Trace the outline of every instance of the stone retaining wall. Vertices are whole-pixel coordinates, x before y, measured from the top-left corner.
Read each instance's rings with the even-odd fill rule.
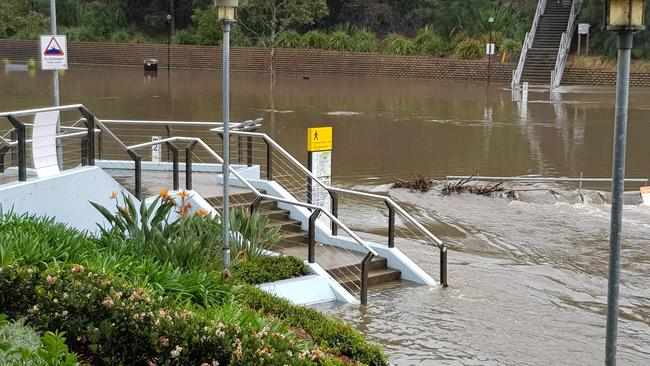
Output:
[[[317,74],[347,75],[356,77],[464,80],[478,82],[486,82],[488,65],[485,60],[470,61],[421,56],[393,56],[375,53],[359,53],[306,49],[278,49],[276,55],[276,71],[281,74],[297,74],[307,76]],[[165,44],[126,44],[69,42],[69,62],[73,65],[90,65],[142,67],[143,60],[151,58],[158,59],[162,68],[168,66],[168,50]],[[222,66],[222,51],[220,47],[171,45],[171,68],[209,70],[220,70]],[[234,47],[231,54],[232,70],[247,72],[269,72],[269,55],[267,49],[250,47]],[[616,84],[616,72],[601,70],[567,69],[564,76],[563,85],[588,85],[609,86]],[[22,62],[32,59],[39,60],[38,41],[0,40],[0,59],[7,58],[15,62]],[[494,61],[491,66],[491,78],[494,82],[509,83],[516,65],[511,63],[503,64]],[[632,73],[630,85],[650,87],[650,73]]]

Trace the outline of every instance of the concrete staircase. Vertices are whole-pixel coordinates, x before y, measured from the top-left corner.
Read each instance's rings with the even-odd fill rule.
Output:
[[[555,68],[558,53],[562,36],[562,33],[566,31],[571,12],[571,2],[562,0],[548,0],[546,6],[545,13],[541,15],[539,24],[535,34],[532,47],[528,52],[525,62],[521,80],[523,82],[527,82],[531,84],[550,84],[552,72]]]
[[[278,207],[277,201],[263,199],[258,207],[257,212],[269,218],[269,226],[281,228],[282,240],[270,250],[286,255],[299,257],[304,260],[308,260],[308,243],[309,237],[308,232],[302,230],[301,222],[290,218],[290,212]],[[353,295],[357,295],[360,287],[361,262],[365,254],[350,251],[333,246],[317,244],[315,261]],[[368,275],[368,288],[373,289],[396,286],[401,282],[401,271],[387,267],[387,258],[375,257],[370,261]],[[232,208],[249,208],[257,196],[252,193],[232,195],[230,201]],[[213,197],[206,199],[212,206],[218,209],[222,208],[223,197]]]

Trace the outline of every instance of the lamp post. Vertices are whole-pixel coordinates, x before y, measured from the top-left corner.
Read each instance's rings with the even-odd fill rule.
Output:
[[[494,21],[494,17],[490,17],[488,18],[489,26],[489,41],[487,49],[488,57],[488,70],[487,83],[490,84],[491,78],[491,60],[493,51],[492,48],[493,27]]]
[[[168,14],[167,17],[169,34],[168,32],[168,74],[171,67],[171,51],[170,51],[172,35],[172,28],[171,26],[172,22],[172,18],[171,14]]]
[[[608,283],[607,325],[606,334],[606,366],[616,366],[616,352],[619,294],[621,235],[623,196],[624,187],[627,131],[630,60],[634,33],[644,29],[644,0],[609,0],[608,18],[608,30],[617,33],[618,51],[614,143],[610,238],[610,249]]]
[[[230,82],[229,78],[230,60],[230,34],[231,26],[236,20],[236,11],[238,4],[238,0],[215,0],[213,4],[217,7],[218,15],[218,19],[223,22],[223,164],[222,168],[223,182],[223,260],[225,269],[230,269],[229,220],[229,161],[230,157],[229,144],[229,124],[230,120],[229,109],[229,96]]]

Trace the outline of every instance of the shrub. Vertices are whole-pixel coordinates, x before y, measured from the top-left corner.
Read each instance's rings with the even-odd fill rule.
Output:
[[[223,35],[222,30],[222,26],[220,22],[216,21],[217,17],[217,11],[215,7],[209,7],[204,10],[196,8],[192,16],[192,20],[195,25],[195,42],[199,45],[217,46],[221,44]]]
[[[78,365],[77,359],[75,355],[69,352],[63,334],[47,332],[41,338],[35,330],[25,325],[24,317],[16,321],[9,323],[6,319],[6,315],[2,314],[0,317],[0,364],[5,365],[64,366],[74,366]]]
[[[241,261],[235,265],[233,273],[234,278],[248,284],[258,284],[267,283],[290,278],[297,277],[308,274],[308,270],[300,258],[289,256],[268,256],[261,257],[253,261]]]
[[[522,46],[522,42],[516,40],[510,39],[505,39],[502,43],[500,49],[501,51],[506,53],[510,55],[519,54],[521,51]]]
[[[384,41],[385,43],[385,52],[392,55],[412,55],[416,53],[416,49],[415,45],[412,40],[409,39],[402,35],[395,33],[390,33]]]
[[[46,271],[36,268],[12,266],[2,268],[0,275],[0,310],[11,316],[25,316],[39,328],[66,330],[71,347],[107,364],[139,364],[143,363],[195,365],[216,362],[224,364],[314,365],[337,362],[320,349],[299,340],[279,322],[235,304],[209,309],[180,305],[154,291],[145,290],[131,283],[89,271],[79,265],[59,267],[54,266]]]
[[[417,31],[415,39],[415,44],[418,53],[426,55],[439,55],[447,49],[447,45],[445,41],[436,33],[431,25],[427,25]]]
[[[114,32],[122,27],[127,25],[127,18],[121,7],[117,4],[112,4],[101,2],[91,2],[84,6],[83,14],[80,19],[80,26],[90,32],[95,40],[104,40],[109,39]]]
[[[195,39],[194,30],[190,28],[187,29],[177,30],[173,37],[173,43],[177,44],[186,45],[190,45],[196,43]]]
[[[351,43],[351,38],[348,33],[342,30],[336,30],[328,35],[328,39],[326,44],[326,48],[330,50],[342,51],[346,51],[350,49]]]
[[[302,47],[302,37],[299,33],[294,30],[287,30],[287,31],[280,33],[276,41],[277,46],[283,48],[298,48]]]
[[[305,47],[309,48],[318,49],[322,49],[326,48],[328,40],[328,35],[320,30],[312,30],[304,34],[302,42]]]
[[[470,38],[462,41],[456,45],[454,52],[454,56],[458,59],[471,60],[480,59],[483,57],[484,49],[484,44],[479,40]]]
[[[371,32],[366,29],[356,29],[351,39],[350,46],[350,51],[361,52],[374,52],[378,50],[379,42],[375,34]]]
[[[367,343],[361,333],[348,325],[326,316],[314,309],[302,306],[296,306],[285,300],[266,293],[253,286],[244,286],[239,289],[241,293],[241,301],[254,310],[263,310],[268,313],[276,314],[287,325],[303,329],[310,334],[315,343],[329,346],[328,348],[354,360],[370,366],[388,366],[388,359],[380,347]]]
[[[60,31],[61,34],[66,34],[69,41],[82,42],[86,42],[95,41],[99,39],[91,30],[86,27],[62,27]]]

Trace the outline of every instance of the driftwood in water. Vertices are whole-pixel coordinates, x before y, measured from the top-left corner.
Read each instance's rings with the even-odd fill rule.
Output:
[[[488,184],[484,185],[480,184],[469,184],[473,177],[468,177],[468,178],[460,180],[456,182],[449,182],[445,183],[441,191],[442,195],[450,195],[453,193],[468,193],[487,196],[490,196],[496,193],[506,192],[506,188],[503,186],[503,182],[492,184]],[[514,192],[507,192],[508,197],[514,198],[515,196]]]
[[[434,179],[422,176],[422,175],[417,174],[413,180],[397,180],[392,186],[392,188],[405,188],[421,192],[427,192],[432,189],[436,182]]]

